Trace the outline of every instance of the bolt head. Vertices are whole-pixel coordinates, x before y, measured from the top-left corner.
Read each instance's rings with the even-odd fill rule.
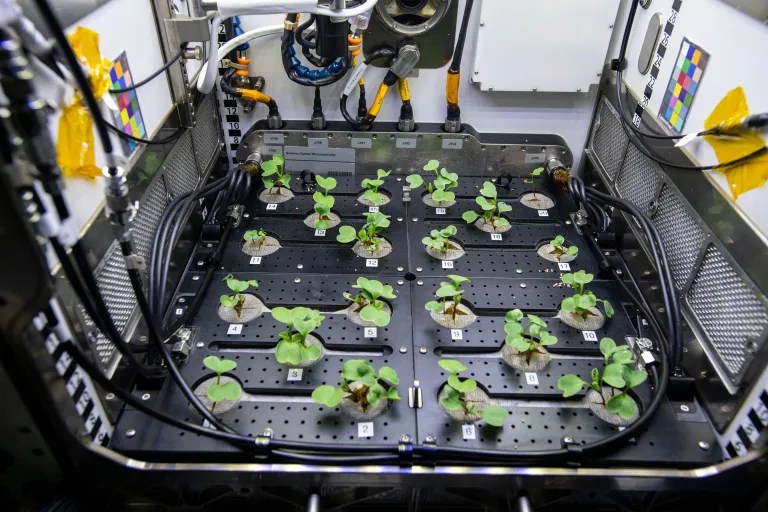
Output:
[[[422,354],[426,354],[427,352],[427,348],[425,347],[421,347],[420,346],[419,351]]]
[[[196,275],[195,274],[192,278],[193,281],[198,281],[200,278],[200,276]]]
[[[574,440],[571,436],[564,436],[563,439],[563,443],[567,444],[571,444],[575,441]]]
[[[303,264],[298,264],[297,267],[297,269],[302,269],[304,268]]]
[[[523,270],[518,268],[517,270],[516,268],[515,272],[518,274],[522,274],[523,272]]]
[[[708,442],[704,441],[699,441],[698,444],[699,448],[705,451],[710,449],[710,445]]]
[[[407,347],[403,346],[404,347],[400,347],[399,352],[403,354],[407,353]]]
[[[145,401],[150,399],[151,395],[148,393],[144,393],[141,397],[141,399]]]
[[[403,285],[404,283],[404,281],[402,280],[398,280],[397,283],[399,285]]]
[[[424,285],[424,281],[422,280],[418,280],[417,283],[417,285],[422,286]]]
[[[528,286],[524,283],[520,283],[520,288],[525,288]]]
[[[407,443],[411,442],[411,437],[408,435],[403,435],[399,437],[399,442],[403,443]]]
[[[681,404],[680,406],[680,410],[684,412],[689,412],[690,410],[689,406],[685,405],[686,404]]]
[[[105,395],[105,399],[108,400],[114,400],[115,398],[115,397],[114,393],[108,393]]]
[[[130,438],[134,437],[136,434],[136,430],[134,429],[127,429],[125,433],[125,437]]]
[[[413,223],[414,222],[418,222],[419,219],[417,217],[413,217],[415,218],[412,218]]]
[[[397,271],[402,272],[404,269],[404,267],[400,266],[398,266],[397,269]]]
[[[205,345],[204,342],[200,341],[196,343],[196,347],[199,348],[204,348]]]
[[[423,270],[423,268],[421,267],[417,267],[416,270],[418,272],[422,272]]]
[[[301,281],[301,279],[299,278],[295,278],[294,281],[294,283],[300,283]]]

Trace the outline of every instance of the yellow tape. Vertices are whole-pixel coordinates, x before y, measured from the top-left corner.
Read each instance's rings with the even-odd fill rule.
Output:
[[[408,84],[407,79],[403,78],[398,80],[398,84],[400,96],[402,101],[410,101],[410,93]]]
[[[452,73],[449,71],[447,75],[446,82],[446,95],[447,103],[454,106],[458,105],[459,97],[459,91],[460,73]]]
[[[367,117],[373,117],[375,118],[378,114],[383,104],[384,99],[388,91],[389,86],[383,83],[379,87],[375,98],[368,112]]]
[[[763,155],[752,159],[742,164],[718,170],[725,175],[734,198],[738,198],[743,193],[762,186],[768,179],[768,155]],[[738,137],[728,137],[704,136],[715,152],[719,162],[731,161],[760,149],[765,144],[759,133],[752,131],[745,131]],[[728,92],[705,121],[705,129],[711,129],[721,125],[733,125],[739,122],[750,113],[743,88],[740,86]]]
[[[60,117],[56,143],[58,164],[66,176],[94,178],[101,175],[101,170],[95,165],[93,123],[92,119],[82,100],[82,96],[78,93],[74,98],[72,103],[64,108]],[[102,57],[99,50],[97,33],[84,27],[78,27],[68,39],[79,61],[86,66],[90,80],[90,87],[98,102],[111,86],[110,71],[113,65],[111,61]]]
[[[262,103],[268,103],[271,101],[271,97],[259,91],[250,89],[237,89],[237,92],[239,92],[242,98],[251,100]]]

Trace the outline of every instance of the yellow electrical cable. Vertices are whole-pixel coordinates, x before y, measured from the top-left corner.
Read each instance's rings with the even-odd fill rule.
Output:
[[[404,102],[406,101],[410,101],[410,93],[408,83],[406,78],[399,78],[398,81],[398,86],[401,100]]]
[[[271,97],[259,91],[250,89],[243,89],[240,88],[236,89],[236,94],[237,94],[244,99],[252,100],[261,103],[267,104],[272,101]]]
[[[446,96],[447,102],[450,106],[454,107],[458,106],[459,100],[459,92],[460,72],[453,72],[449,69],[446,80]]]
[[[368,111],[366,116],[366,120],[370,122],[377,116],[383,104],[384,99],[388,91],[389,87],[386,83],[381,83],[378,89],[375,97],[371,106]]]

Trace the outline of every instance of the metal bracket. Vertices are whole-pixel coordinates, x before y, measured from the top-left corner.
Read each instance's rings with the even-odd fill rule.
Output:
[[[137,254],[132,254],[125,256],[125,260],[126,268],[129,269],[141,270],[145,270],[146,266],[146,263],[143,257]]]
[[[184,42],[205,42],[209,41],[211,36],[210,31],[211,30],[210,23],[213,13],[206,16],[200,17],[166,18],[164,21],[168,36],[176,39],[179,43]]]
[[[250,68],[245,64],[241,64],[233,62],[229,59],[222,59],[221,63],[222,67],[229,68],[233,68],[241,70],[246,70],[246,71]]]
[[[410,408],[422,408],[423,404],[421,388],[419,386],[419,381],[415,379],[413,387],[409,387],[408,392],[408,402]]]

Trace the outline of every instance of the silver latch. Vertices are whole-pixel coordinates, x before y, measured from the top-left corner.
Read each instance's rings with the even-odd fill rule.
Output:
[[[419,381],[415,380],[412,387],[409,387],[408,392],[408,399],[409,407],[418,409],[423,407],[422,394]]]

